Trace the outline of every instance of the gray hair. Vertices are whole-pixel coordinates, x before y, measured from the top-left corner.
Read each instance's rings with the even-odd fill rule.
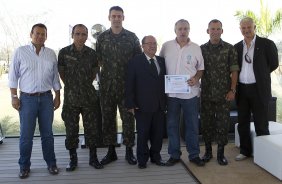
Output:
[[[255,24],[254,20],[252,18],[248,17],[245,17],[240,20],[240,25],[244,22],[248,22],[254,24]]]
[[[178,20],[175,24],[174,29],[176,32],[176,27],[178,23],[187,23],[188,25],[189,30],[190,29],[190,25],[188,21],[184,19],[182,19]]]

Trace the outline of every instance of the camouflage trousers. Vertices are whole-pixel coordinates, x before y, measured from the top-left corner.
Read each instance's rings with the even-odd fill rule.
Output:
[[[81,114],[83,122],[85,141],[86,145],[90,148],[101,145],[102,143],[101,134],[102,136],[101,129],[101,113],[99,108],[95,107],[77,107],[66,105],[63,106],[63,107],[61,116],[65,124],[66,130],[66,136],[65,143],[66,149],[70,150],[71,149],[78,148],[79,140],[79,122],[80,114]]]
[[[203,137],[203,140],[207,143],[211,143],[214,139],[218,144],[222,145],[226,145],[228,142],[228,135],[230,120],[230,102],[224,101],[226,102],[215,102],[207,100],[207,101],[202,100],[201,103],[201,129]]]
[[[106,145],[115,145],[117,142],[117,107],[118,107],[120,115],[122,122],[123,140],[123,144],[129,147],[133,147],[135,143],[134,144],[135,138],[135,120],[133,115],[127,111],[127,110],[124,105],[124,95],[122,94],[118,94],[120,93],[115,91],[117,90],[109,90],[109,92],[105,93],[101,93],[101,104],[103,124],[103,143]]]

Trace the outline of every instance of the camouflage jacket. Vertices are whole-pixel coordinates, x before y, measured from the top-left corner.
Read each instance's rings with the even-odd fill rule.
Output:
[[[108,29],[99,36],[97,40],[96,46],[96,50],[99,64],[101,68],[101,73],[100,80],[101,84],[100,89],[107,91],[113,83],[118,83],[115,81],[120,81],[118,86],[122,86],[124,89],[125,74],[127,66],[128,61],[134,56],[142,53],[139,40],[135,34],[125,29],[122,30],[120,34],[116,35],[112,33],[111,29]]]
[[[205,68],[204,73],[201,80],[201,97],[203,100],[220,101],[225,100],[226,95],[230,89],[231,85],[231,77],[230,75],[232,71],[239,71],[238,60],[237,52],[234,47],[230,44],[221,40],[219,44],[213,46],[209,41],[201,46],[202,53],[204,58]]]
[[[60,50],[58,57],[58,66],[60,75],[62,74],[64,77],[64,105],[71,105],[80,107],[87,106],[93,106],[97,99],[97,93],[92,84],[98,70],[98,65],[97,58],[95,50],[85,46],[80,52],[76,51],[75,47],[72,43],[72,45],[66,47]]]

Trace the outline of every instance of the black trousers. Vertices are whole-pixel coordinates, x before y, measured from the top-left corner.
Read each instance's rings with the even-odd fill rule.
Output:
[[[238,131],[240,138],[240,153],[243,154],[247,156],[251,156],[252,154],[252,147],[250,131],[250,123],[251,115],[253,115],[255,130],[257,136],[265,135],[269,135],[268,118],[268,102],[266,105],[260,97],[259,98],[258,90],[260,89],[257,89],[256,84],[243,84],[239,83],[238,90],[239,95],[238,102]]]
[[[135,112],[136,123],[137,133],[137,157],[138,163],[143,164],[145,164],[148,160],[150,156],[150,159],[155,161],[161,159],[160,150],[161,152],[164,130],[165,116],[163,111],[151,112],[142,112],[138,110],[136,111]],[[150,142],[150,148],[148,145],[149,140]]]

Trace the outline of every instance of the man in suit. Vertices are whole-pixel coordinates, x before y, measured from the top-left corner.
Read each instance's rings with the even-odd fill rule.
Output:
[[[238,58],[240,70],[239,78],[237,102],[238,106],[238,131],[240,138],[240,154],[234,159],[238,161],[243,160],[252,155],[252,148],[250,134],[250,121],[251,113],[253,114],[256,136],[269,135],[268,120],[268,109],[269,101],[271,98],[271,72],[275,70],[278,66],[278,56],[277,49],[273,41],[266,38],[262,38],[256,35],[255,32],[256,27],[253,19],[247,17],[240,20],[240,30],[245,39],[234,45],[238,53]]]
[[[137,131],[137,153],[138,167],[142,169],[146,168],[148,159],[150,158],[151,162],[161,166],[165,165],[161,158],[160,152],[162,147],[162,141],[164,130],[164,113],[166,105],[166,97],[164,91],[164,84],[165,66],[164,59],[158,56],[154,56],[157,50],[157,44],[156,39],[152,36],[145,36],[142,41],[143,54],[135,56],[134,58],[129,61],[127,70],[126,81],[126,99],[125,101],[128,111],[135,115]],[[150,140],[151,147],[149,148],[147,143]]]

